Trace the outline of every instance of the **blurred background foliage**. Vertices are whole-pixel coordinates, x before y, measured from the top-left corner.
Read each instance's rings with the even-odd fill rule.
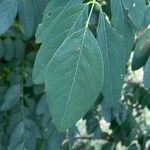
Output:
[[[128,150],[150,150],[150,89],[149,91],[150,83],[150,29],[147,27],[150,22],[150,5],[148,0],[147,3],[144,22],[142,27],[139,29],[133,27],[135,34],[135,45],[128,64],[121,99],[116,109],[117,113],[114,114],[112,111],[103,100],[103,96],[100,94],[93,108],[73,127],[64,133],[59,133],[55,128],[51,119],[47,104],[44,87],[43,85],[34,85],[32,81],[32,70],[36,54],[40,46],[36,44],[34,35],[38,24],[42,21],[42,13],[48,1],[49,0],[4,0],[0,0],[0,72],[0,150],[21,150],[25,149],[30,150],[56,150],[60,149],[65,150],[71,149],[78,150]],[[96,30],[98,15],[98,8],[96,7],[91,19],[90,29],[96,37]],[[110,0],[98,0],[110,20],[111,18]]]

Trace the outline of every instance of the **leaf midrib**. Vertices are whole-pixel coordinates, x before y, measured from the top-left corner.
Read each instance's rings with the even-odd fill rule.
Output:
[[[67,34],[69,35],[58,48],[57,49],[53,56],[49,61],[45,68],[47,68],[53,60],[58,52],[65,43],[72,35],[73,34],[70,35],[69,36],[70,33],[73,28],[76,24],[82,13],[83,13],[84,9],[83,10],[83,11],[82,10],[79,16],[74,24],[70,30],[70,32]],[[74,34],[78,32],[79,30],[73,33]],[[80,30],[82,30],[81,28]],[[85,6],[85,8],[86,8],[86,7]]]
[[[83,9],[79,15],[79,16],[73,25],[70,29],[66,29],[69,30],[70,30],[69,33],[68,33],[66,38],[65,39],[57,49],[55,53],[54,53],[52,58],[48,61],[47,65],[44,66],[46,67],[42,67],[44,68],[40,70],[36,76],[34,76],[33,80],[35,80],[40,73],[44,70],[47,71],[47,69],[51,62],[52,62],[56,55],[59,51],[60,48],[64,45],[65,41],[66,41],[73,35],[71,34],[70,36],[70,33],[71,31],[75,26],[82,13],[85,11],[86,7],[86,5],[84,9]],[[79,30],[73,33],[74,34],[78,32]]]
[[[85,30],[83,34],[83,39],[81,44],[81,48],[77,62],[75,72],[73,78],[73,79],[69,93],[66,105],[63,115],[60,125],[59,129],[60,127],[60,130],[62,126],[66,116],[67,110],[69,104],[71,99],[72,93],[76,80],[76,78],[77,74],[80,61],[82,52],[83,50],[83,44],[85,40],[86,33],[88,28],[85,27]]]

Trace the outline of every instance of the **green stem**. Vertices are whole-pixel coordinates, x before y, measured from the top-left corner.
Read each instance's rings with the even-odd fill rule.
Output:
[[[95,0],[88,2],[87,5],[93,4],[92,5],[88,18],[88,19],[86,23],[86,26],[84,27],[88,28],[91,16],[94,9],[95,4],[96,5],[100,6],[99,7],[101,11],[101,5]]]

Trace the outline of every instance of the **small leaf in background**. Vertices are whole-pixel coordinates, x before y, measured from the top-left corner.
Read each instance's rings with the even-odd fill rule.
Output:
[[[48,109],[47,100],[46,99],[46,95],[43,95],[39,101],[36,109],[36,114],[39,115],[43,115]]]
[[[8,150],[17,149],[22,150],[20,149],[24,149],[35,150],[36,144],[36,140],[39,136],[39,131],[36,125],[33,121],[29,119],[25,119],[25,120],[21,122],[17,125],[12,133],[9,141]]]
[[[144,68],[144,87],[146,88],[150,88],[150,56]]]
[[[124,54],[124,48],[122,44],[122,39],[120,35],[115,31],[107,21],[104,16],[104,14],[105,13],[101,12],[99,22],[97,36],[97,40],[100,47],[101,48],[104,62],[104,82],[102,90],[102,93],[104,97],[107,102],[107,104],[111,106],[115,111],[118,100],[119,101],[121,94],[120,94],[122,89],[125,71],[125,63],[126,57]]]
[[[1,19],[0,24],[0,34],[2,34],[8,30],[9,28],[13,23],[15,19],[18,9],[18,5],[17,0],[4,0],[0,1],[0,21]]]
[[[8,90],[4,96],[4,102],[1,107],[1,111],[5,111],[9,110],[13,107],[15,106],[13,105],[16,105],[20,99],[21,95],[21,85],[19,84],[15,84],[17,85],[14,85],[8,89]]]
[[[49,135],[48,140],[48,145],[47,149],[49,150],[60,149],[60,147],[65,138],[65,134],[63,133],[58,132],[57,130],[53,128],[53,132]]]
[[[5,57],[4,55],[5,60],[9,61],[14,57],[15,51],[15,46],[14,41],[10,38],[8,38],[4,40],[5,46]]]
[[[22,59],[24,57],[25,53],[25,44],[22,39],[18,38],[14,41],[15,47],[15,58],[18,59]]]
[[[145,15],[146,7],[146,0],[123,0],[123,4],[125,9],[128,11],[128,15],[132,22],[135,26],[137,29],[141,28],[143,24]]]
[[[107,122],[110,122],[114,120],[115,119],[120,126],[126,119],[126,110],[125,105],[119,102],[117,104],[114,110],[110,107],[108,103],[104,100],[101,105],[101,111],[102,115]]]
[[[21,26],[22,32],[24,33],[25,37],[30,38],[32,35],[33,37],[33,35],[35,31],[35,20],[34,9],[33,4],[31,0],[18,0],[18,7],[19,19]]]
[[[15,127],[22,121],[22,114],[19,110],[19,112],[11,113],[11,117],[9,117],[9,127],[8,125],[7,133],[12,133],[13,132]]]
[[[105,100],[103,100],[101,104],[101,113],[104,118],[107,122],[111,122],[112,119],[113,121],[112,109],[110,105],[109,106]]]
[[[33,4],[35,17],[35,28],[37,28],[38,24],[41,23],[43,15],[43,12],[46,6],[49,1],[50,0],[31,0]],[[60,4],[60,2],[59,0],[60,5],[62,2]]]
[[[43,130],[42,135],[44,140],[43,143],[43,149],[49,150],[50,149],[59,149],[62,143],[66,137],[66,134],[65,133],[61,133],[57,131],[53,123],[52,124],[52,120],[50,116],[49,109],[47,103],[46,95],[43,95],[39,101],[37,105],[36,111],[36,115],[41,117],[42,129]]]
[[[36,95],[40,95],[40,94],[44,93],[44,89],[45,89],[44,85],[34,85],[33,89],[33,93]]]
[[[32,68],[28,67],[27,66],[24,70],[25,76],[25,85],[24,83],[25,87],[32,87],[34,84],[32,78]]]
[[[132,70],[136,70],[144,66],[146,63],[150,55],[150,29],[147,29],[139,38],[135,44],[134,51],[134,56],[132,62]]]
[[[68,140],[69,144],[71,144],[72,147],[77,140],[77,138],[75,138],[80,136],[80,132],[77,126],[73,126],[73,127],[69,129],[68,135],[69,139],[68,138],[69,142]]]
[[[4,42],[5,41],[0,39],[0,58],[2,58],[5,54],[6,48]]]

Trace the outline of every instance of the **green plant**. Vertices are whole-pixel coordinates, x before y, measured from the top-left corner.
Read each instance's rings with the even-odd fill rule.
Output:
[[[46,150],[69,149],[111,149],[149,149],[148,139],[150,138],[149,117],[144,114],[149,114],[150,84],[150,31],[149,27],[150,23],[150,5],[149,1],[143,0],[84,0],[49,0],[0,0],[0,16],[1,20],[0,25],[0,81],[0,149],[17,150],[27,149],[31,150],[38,149]],[[144,66],[144,86],[133,82],[132,77],[129,80],[130,74],[129,67],[132,66],[132,70],[136,70]],[[86,129],[86,133],[82,133],[80,127],[84,125]],[[130,64],[130,55],[134,52],[132,64]],[[81,125],[74,125],[83,117]],[[107,127],[102,127],[103,121]]]

